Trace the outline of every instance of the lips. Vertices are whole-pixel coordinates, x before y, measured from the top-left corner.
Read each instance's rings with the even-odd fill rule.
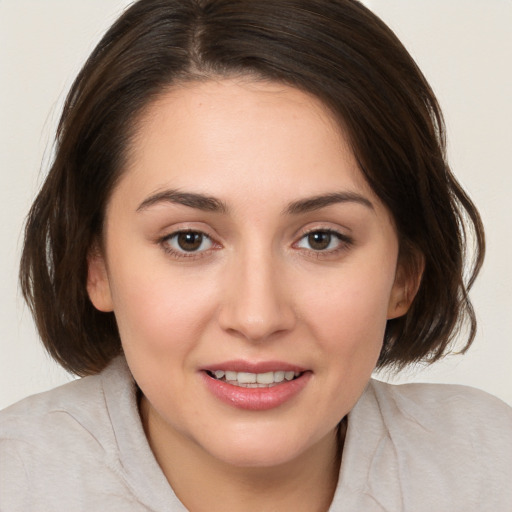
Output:
[[[204,381],[208,389],[221,401],[237,408],[249,410],[266,410],[281,406],[291,400],[304,389],[311,376],[312,372],[300,367],[277,361],[271,362],[252,363],[243,361],[231,361],[203,369],[202,373]]]

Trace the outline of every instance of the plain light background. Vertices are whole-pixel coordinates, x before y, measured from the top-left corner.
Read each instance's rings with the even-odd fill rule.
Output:
[[[448,130],[449,156],[453,170],[479,207],[487,230],[488,253],[484,269],[473,290],[472,297],[479,321],[479,332],[473,346],[465,356],[452,356],[428,369],[416,368],[391,380],[398,382],[417,381],[460,383],[478,387],[496,395],[512,405],[512,239],[511,218],[512,168],[511,164],[512,126],[512,0],[367,0],[367,4],[394,30],[416,60],[433,87],[444,110]],[[128,0],[0,0],[0,312],[0,408],[31,394],[51,388],[72,378],[52,362],[41,347],[28,310],[21,299],[17,283],[18,260],[21,246],[23,221],[51,160],[54,131],[66,92],[84,61],[104,32],[128,4]]]

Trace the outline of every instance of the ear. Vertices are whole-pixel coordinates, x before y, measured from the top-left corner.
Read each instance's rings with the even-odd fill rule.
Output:
[[[392,288],[388,305],[388,320],[400,317],[407,313],[419,289],[424,270],[425,263],[424,256],[418,251],[411,252],[406,256],[400,256],[398,260],[394,283]]]
[[[113,306],[109,280],[105,259],[103,253],[98,244],[94,244],[90,249],[87,260],[88,264],[87,287],[87,291],[90,299],[97,310],[104,312],[109,312],[113,311]]]

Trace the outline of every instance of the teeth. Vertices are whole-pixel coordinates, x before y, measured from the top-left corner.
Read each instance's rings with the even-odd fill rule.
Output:
[[[229,371],[217,370],[210,373],[218,380],[228,381],[231,384],[240,386],[253,388],[260,387],[269,387],[285,380],[290,381],[299,376],[300,376],[300,372],[287,371],[280,371],[260,373],[239,372]]]
[[[278,372],[274,372],[274,382],[278,383],[283,381],[285,377],[285,372],[283,371],[276,371]]]
[[[257,374],[256,377],[256,382],[260,384],[270,384],[274,383],[274,372],[266,372],[268,373]]]
[[[225,373],[225,377],[227,381],[236,381],[237,379],[237,372],[230,371],[226,371]]]
[[[243,372],[239,372],[236,380],[241,384],[249,384],[256,383],[257,379],[257,375],[252,373]]]

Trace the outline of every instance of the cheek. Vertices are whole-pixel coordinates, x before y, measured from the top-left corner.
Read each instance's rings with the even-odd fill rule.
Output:
[[[190,350],[199,337],[205,323],[210,319],[214,309],[213,293],[215,289],[214,280],[207,280],[208,287],[201,278],[185,278],[165,265],[154,265],[136,272],[123,272],[122,266],[117,266],[114,282],[119,284],[113,287],[113,300],[115,313],[124,349],[149,350],[153,355],[165,357],[171,347],[174,355],[181,351]]]
[[[365,265],[348,265],[344,268],[335,270],[296,292],[296,296],[301,298],[301,310],[316,338],[321,343],[328,345],[328,350],[342,356],[343,360],[353,363],[356,358],[373,360],[378,357],[382,344],[386,324],[389,299],[394,279],[394,265],[388,265],[389,272],[385,271],[386,264],[380,265],[370,261]]]

